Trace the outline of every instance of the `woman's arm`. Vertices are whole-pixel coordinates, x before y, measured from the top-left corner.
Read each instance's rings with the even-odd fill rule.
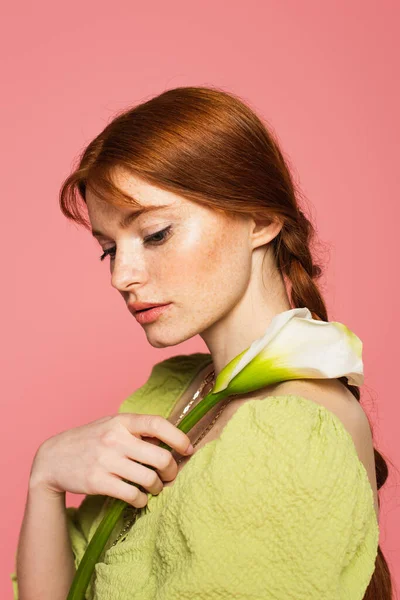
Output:
[[[49,490],[40,482],[35,482],[31,479],[28,490],[26,506],[18,543],[16,567],[18,582],[18,600],[66,600],[76,570],[68,532],[65,502],[65,493],[56,493]]]

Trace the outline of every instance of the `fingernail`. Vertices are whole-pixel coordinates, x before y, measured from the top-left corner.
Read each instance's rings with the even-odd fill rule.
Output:
[[[194,448],[192,444],[190,444],[185,453],[186,454],[192,454],[194,452]]]

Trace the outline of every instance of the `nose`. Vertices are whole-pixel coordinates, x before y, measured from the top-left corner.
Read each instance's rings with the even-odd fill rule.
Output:
[[[118,260],[116,256],[113,266],[111,264],[111,285],[116,289],[122,293],[123,292],[131,291],[132,286],[139,286],[146,282],[146,274],[143,267],[137,267],[137,261],[127,259],[122,259]]]

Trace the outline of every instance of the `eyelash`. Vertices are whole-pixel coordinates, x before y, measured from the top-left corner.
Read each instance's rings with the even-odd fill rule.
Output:
[[[171,225],[166,228],[155,233],[145,238],[144,242],[149,243],[155,245],[160,245],[166,241],[170,234]],[[116,247],[114,246],[104,251],[104,253],[100,257],[101,262],[110,254],[110,259],[115,258],[115,254]],[[165,234],[161,241],[154,241],[154,238],[161,234]],[[114,256],[111,256],[112,253]]]

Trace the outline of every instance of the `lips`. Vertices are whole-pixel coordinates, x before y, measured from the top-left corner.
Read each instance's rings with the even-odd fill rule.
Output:
[[[171,304],[166,304],[162,305],[154,306],[146,309],[137,310],[134,314],[135,319],[141,324],[147,324],[151,323],[155,321],[170,308]]]
[[[165,303],[157,303],[153,304],[144,302],[137,302],[133,303],[128,303],[128,308],[132,314],[133,314],[161,306],[165,306],[167,304]]]

